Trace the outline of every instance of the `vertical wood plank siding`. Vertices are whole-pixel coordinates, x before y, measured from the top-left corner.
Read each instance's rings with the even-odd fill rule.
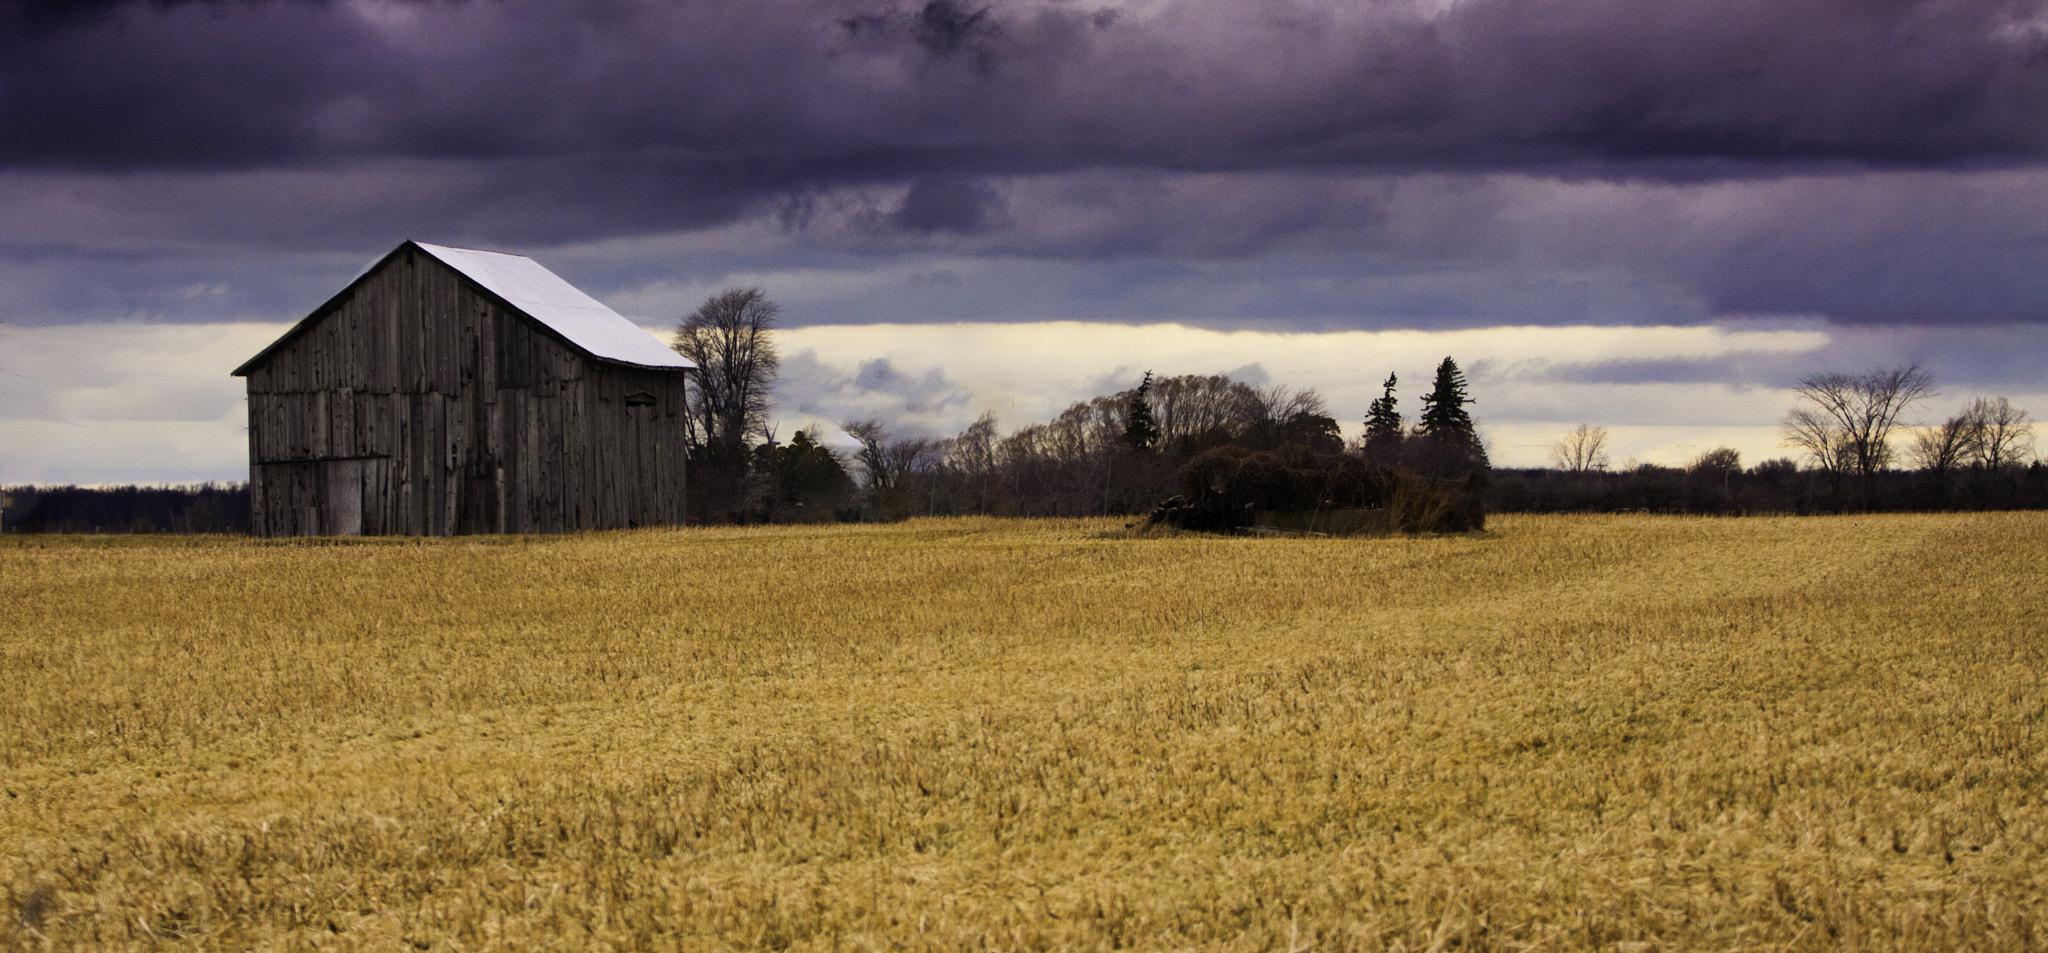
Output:
[[[541,533],[682,523],[684,516],[683,373],[618,365],[591,357],[477,288],[458,272],[428,254],[400,252],[388,259],[247,374],[253,532],[261,536],[323,535],[358,524],[363,534],[424,535]],[[651,406],[627,406],[627,394],[653,394]]]

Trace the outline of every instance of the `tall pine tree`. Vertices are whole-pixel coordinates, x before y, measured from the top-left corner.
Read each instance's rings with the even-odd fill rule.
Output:
[[[1438,366],[1432,391],[1423,397],[1420,423],[1422,435],[1437,438],[1453,438],[1476,439],[1473,423],[1464,405],[1471,402],[1463,374],[1451,357],[1447,356]]]
[[[1151,451],[1161,438],[1161,432],[1147,398],[1153,384],[1153,373],[1148,370],[1139,386],[1132,395],[1127,406],[1127,423],[1124,436],[1127,444],[1140,451]]]
[[[1429,445],[1423,470],[1439,476],[1449,476],[1474,468],[1486,468],[1488,464],[1485,452],[1476,434],[1473,422],[1465,407],[1472,403],[1463,374],[1451,357],[1447,356],[1438,366],[1432,391],[1424,397],[1419,430]]]
[[[1376,458],[1389,458],[1396,454],[1402,442],[1404,421],[1398,410],[1394,392],[1398,377],[1390,372],[1389,378],[1385,381],[1383,395],[1371,403],[1365,422],[1365,450],[1368,456]]]

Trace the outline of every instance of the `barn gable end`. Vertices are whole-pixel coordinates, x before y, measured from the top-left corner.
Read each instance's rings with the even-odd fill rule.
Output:
[[[448,535],[478,533],[536,533],[681,523],[684,517],[684,379],[690,365],[627,321],[525,258],[406,242],[234,373],[247,379],[251,461],[252,531],[259,535]],[[525,278],[556,298],[526,296],[494,288],[457,267],[481,261]],[[580,313],[550,306],[564,301],[580,305]]]

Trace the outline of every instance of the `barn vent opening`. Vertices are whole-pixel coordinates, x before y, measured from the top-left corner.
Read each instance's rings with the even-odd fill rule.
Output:
[[[624,404],[629,407],[638,407],[651,406],[656,403],[656,396],[645,391],[628,394],[624,397]]]

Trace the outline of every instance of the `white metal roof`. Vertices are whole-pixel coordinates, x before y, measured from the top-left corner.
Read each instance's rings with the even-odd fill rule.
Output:
[[[417,246],[542,323],[597,358],[650,367],[691,368],[695,366],[640,327],[527,257],[500,253],[448,247],[416,242]]]

